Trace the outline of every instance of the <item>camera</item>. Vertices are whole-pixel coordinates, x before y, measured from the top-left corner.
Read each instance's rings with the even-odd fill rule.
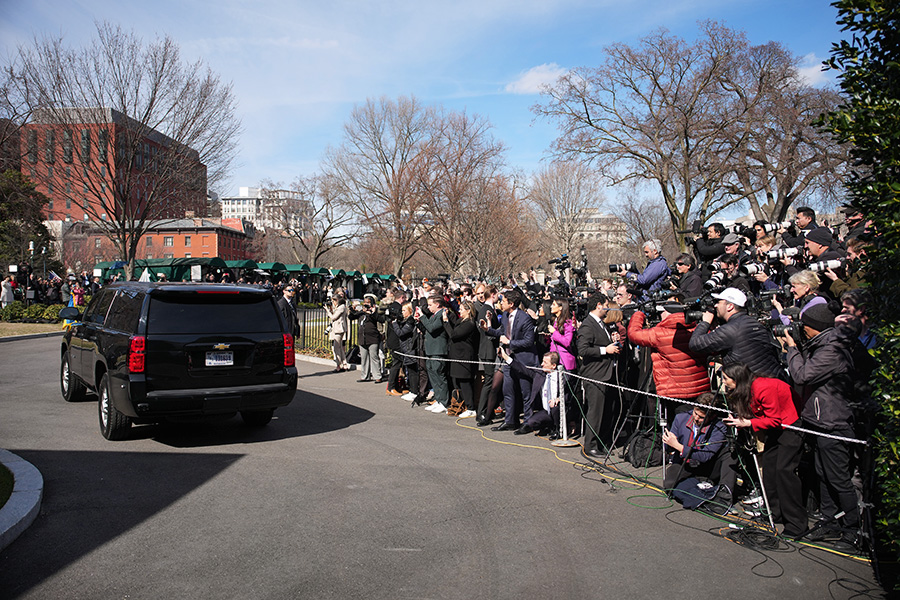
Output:
[[[715,261],[709,264],[709,270],[714,272],[719,271],[721,271],[723,267],[723,264],[717,261]]]
[[[562,254],[560,257],[548,260],[548,264],[557,264],[561,263],[568,262],[568,254]]]
[[[811,263],[807,266],[807,269],[814,272],[820,272],[824,271],[828,269],[838,269],[843,265],[844,261],[835,259],[834,260],[830,260]]]
[[[778,230],[783,228],[786,229],[793,225],[793,221],[783,221],[785,222],[773,223],[767,223],[762,226],[763,230],[767,233],[777,232]]]
[[[703,285],[705,289],[711,290],[723,286],[726,278],[726,274],[722,271],[716,271]]]
[[[797,256],[801,250],[800,248],[783,248],[768,251],[766,255],[768,262],[774,262],[785,258]]]
[[[716,300],[706,293],[690,305],[686,305],[685,316],[685,324],[691,324],[696,323],[702,320],[703,314],[707,312],[715,313]]]
[[[636,262],[632,261],[631,263],[615,264],[610,264],[609,267],[610,273],[628,273],[626,272],[639,273],[638,268]]]
[[[762,263],[748,263],[740,267],[741,272],[747,275],[753,275],[766,272],[766,266]]]

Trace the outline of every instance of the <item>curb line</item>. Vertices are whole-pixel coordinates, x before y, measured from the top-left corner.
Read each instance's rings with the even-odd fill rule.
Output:
[[[4,549],[32,524],[39,512],[41,504],[43,488],[43,477],[36,467],[18,456],[6,450],[0,449],[0,462],[12,472],[15,481],[13,491],[7,502],[0,510],[0,550]]]
[[[48,337],[63,336],[66,331],[62,330],[57,332],[48,332],[42,333],[0,337],[0,343],[22,340],[44,338]]]

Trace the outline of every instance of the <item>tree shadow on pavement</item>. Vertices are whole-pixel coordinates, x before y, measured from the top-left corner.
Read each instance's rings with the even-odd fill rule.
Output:
[[[12,451],[40,468],[45,484],[40,515],[20,537],[0,554],[0,597],[12,598],[24,593],[77,560],[164,510],[215,477],[240,458],[241,454],[156,453],[21,450]]]

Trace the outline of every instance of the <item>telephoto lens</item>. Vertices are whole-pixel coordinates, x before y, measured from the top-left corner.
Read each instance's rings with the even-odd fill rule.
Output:
[[[765,265],[761,263],[748,263],[740,267],[740,271],[748,275],[753,275],[765,272]]]
[[[616,264],[610,264],[609,267],[610,273],[618,273],[633,272],[637,272],[637,266],[635,262],[630,263]]]
[[[807,268],[811,271],[816,272],[820,272],[824,271],[828,269],[837,269],[841,267],[844,261],[835,259],[831,260],[817,262],[809,264]]]
[[[726,277],[725,273],[721,271],[715,273],[703,284],[705,288],[709,289],[713,289],[722,286]]]
[[[771,250],[766,253],[767,259],[770,261],[777,261],[789,257],[797,256],[800,252],[800,248],[783,248],[781,249]]]

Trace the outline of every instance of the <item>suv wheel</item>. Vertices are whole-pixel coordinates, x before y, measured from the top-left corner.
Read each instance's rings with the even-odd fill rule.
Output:
[[[241,416],[245,424],[249,426],[264,426],[270,422],[273,416],[274,409],[265,409],[267,410],[251,411],[241,411]]]
[[[99,395],[99,417],[101,433],[105,439],[115,441],[125,439],[131,426],[131,419],[116,409],[110,396],[109,387],[109,378],[108,374],[104,374],[101,378],[98,391]]]
[[[86,395],[86,387],[80,379],[72,373],[70,366],[70,358],[67,351],[62,357],[60,371],[60,387],[63,398],[68,402],[76,402],[84,399]]]

